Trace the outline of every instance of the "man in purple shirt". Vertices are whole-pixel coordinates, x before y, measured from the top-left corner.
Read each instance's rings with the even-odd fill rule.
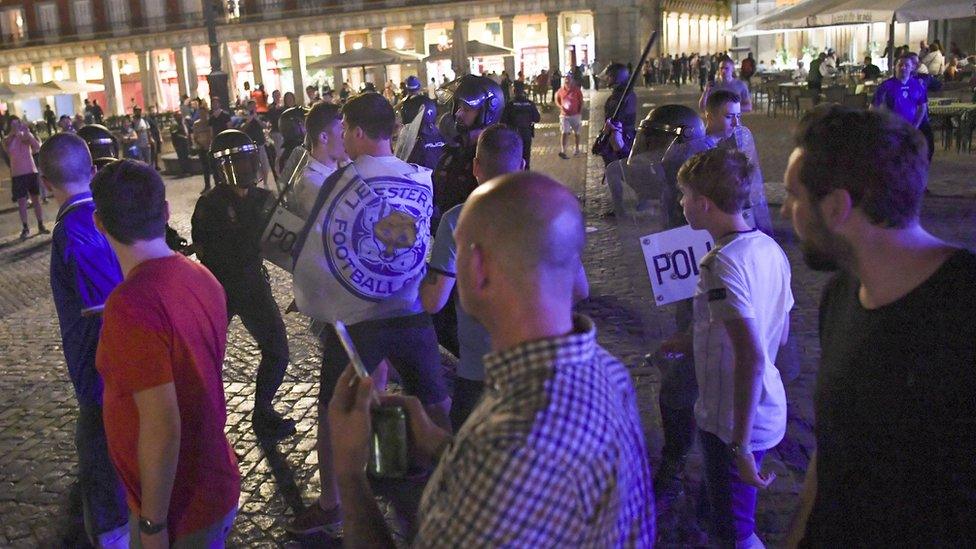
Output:
[[[912,55],[902,55],[897,62],[895,69],[895,76],[883,82],[877,89],[872,102],[872,109],[884,108],[891,111],[905,119],[918,129],[927,118],[927,89],[918,79],[911,77],[918,65],[917,58]]]
[[[101,313],[108,295],[123,278],[119,262],[105,238],[96,230],[93,220],[94,205],[89,185],[94,170],[91,156],[84,140],[70,132],[51,136],[40,148],[39,163],[42,183],[61,205],[53,232],[50,280],[58,316],[64,354],[79,406],[79,415],[76,432],[80,484],[85,527],[90,541],[95,547],[129,547],[128,512],[122,488],[108,454],[102,418],[102,380],[95,368],[95,357],[101,325]]]

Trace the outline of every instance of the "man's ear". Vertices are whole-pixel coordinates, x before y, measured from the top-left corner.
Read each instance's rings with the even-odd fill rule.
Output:
[[[168,201],[164,201],[164,219],[167,224],[169,223],[170,217],[170,210],[169,206]]]
[[[826,226],[833,231],[836,231],[839,226],[847,222],[851,215],[854,208],[852,199],[850,195],[846,190],[840,189],[834,189],[820,200],[817,205]]]
[[[42,174],[40,174],[40,179],[42,184],[48,193],[53,194],[54,192],[54,187],[48,179]]]
[[[480,291],[485,289],[489,285],[488,267],[484,250],[479,244],[471,244],[471,260],[470,271],[474,276],[474,287]]]

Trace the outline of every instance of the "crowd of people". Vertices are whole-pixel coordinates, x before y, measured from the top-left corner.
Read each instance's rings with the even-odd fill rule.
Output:
[[[611,92],[602,107],[606,124],[593,152],[603,158],[616,208],[623,208],[621,184],[609,176],[613,166],[647,166],[643,177],[626,179],[642,203],[659,199],[665,229],[687,225],[709,232],[714,244],[702,260],[695,296],[675,306],[676,333],[657,352],[672,359],[662,375],[660,408],[665,440],[661,463],[653,473],[634,387],[625,366],[598,344],[595,323],[573,307],[590,294],[582,261],[586,228],[578,198],[560,182],[529,168],[534,124],[541,120],[529,81],[468,75],[442,86],[445,110],[412,78],[380,90],[306,90],[304,101],[257,87],[229,112],[219,101],[184,98],[174,131],[204,166],[205,185],[191,216],[191,245],[173,238],[165,186],[154,164],[152,123],[135,108],[119,143],[66,129],[41,142],[14,116],[4,141],[26,230],[27,197],[34,201],[40,231],[46,232],[38,203],[41,185],[60,205],[52,239],[51,281],[68,369],[79,403],[77,447],[86,526],[92,544],[102,547],[222,546],[237,514],[241,480],[233,448],[224,433],[227,413],[221,374],[230,319],[237,315],[260,349],[252,421],[257,437],[274,442],[296,434],[295,421],[274,408],[289,361],[288,337],[266,273],[264,239],[269,211],[297,220],[284,267],[291,273],[294,308],[308,316],[322,347],[316,441],[320,497],[287,525],[290,533],[343,537],[350,546],[395,546],[367,475],[376,409],[402,409],[411,447],[411,478],[427,482],[415,516],[406,517],[406,535],[415,546],[481,546],[652,547],[656,538],[656,507],[673,499],[697,431],[704,459],[701,515],[720,546],[762,547],[755,524],[757,498],[776,478],[761,463],[786,433],[787,401],[778,358],[789,343],[793,268],[775,238],[753,136],[741,118],[751,107],[748,78],[727,56],[656,57],[645,67],[644,82],[681,85],[697,72],[702,93],[698,110],[677,104],[655,106],[640,122],[628,66],[612,62],[600,76]],[[976,372],[976,283],[976,255],[929,235],[918,221],[931,157],[920,124],[917,93],[880,92],[874,110],[824,105],[801,120],[785,177],[786,199],[780,214],[791,222],[809,268],[836,271],[820,306],[821,367],[815,396],[817,453],[811,461],[793,541],[803,546],[922,545],[966,546],[976,540]],[[545,75],[561,125],[561,159],[580,154],[581,74]],[[903,55],[889,87],[910,86],[912,55]],[[440,346],[460,359],[453,385],[443,375]],[[405,394],[386,394],[394,369]],[[346,323],[356,357],[336,327]],[[132,143],[139,157],[117,158]]]

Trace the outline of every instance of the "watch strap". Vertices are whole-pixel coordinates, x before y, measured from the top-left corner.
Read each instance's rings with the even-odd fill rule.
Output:
[[[140,532],[150,535],[158,534],[158,533],[167,528],[167,521],[156,522],[150,521],[150,520],[140,516],[138,523]]]

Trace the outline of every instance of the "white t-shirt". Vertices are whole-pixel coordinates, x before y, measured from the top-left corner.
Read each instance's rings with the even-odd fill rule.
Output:
[[[317,320],[333,323],[337,320],[352,324],[364,321],[410,315],[423,311],[419,296],[419,285],[425,273],[430,239],[430,218],[433,211],[433,194],[430,170],[390,156],[376,157],[362,154],[351,164],[337,171],[326,179],[311,210],[303,239],[296,243],[299,252],[293,272],[293,288],[298,309]]]
[[[699,428],[715,435],[728,444],[732,442],[734,385],[734,359],[732,345],[723,322],[739,318],[753,318],[759,330],[759,337],[765,356],[765,365],[762,374],[762,389],[755,416],[750,446],[753,451],[773,448],[786,434],[786,397],[780,374],[774,364],[784,326],[794,302],[790,286],[791,270],[785,254],[774,240],[756,229],[748,232],[731,234],[719,239],[711,251],[701,261],[700,276],[694,299],[694,354],[699,396],[695,406],[695,414]]]

